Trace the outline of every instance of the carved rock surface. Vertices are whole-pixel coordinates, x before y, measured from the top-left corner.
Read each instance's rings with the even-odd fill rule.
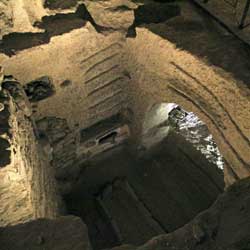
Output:
[[[58,212],[56,189],[54,178],[54,174],[44,153],[37,141],[35,124],[32,115],[31,106],[23,88],[16,80],[9,76],[4,79],[3,88],[5,94],[8,98],[4,100],[6,108],[0,114],[0,129],[4,133],[2,137],[6,140],[2,142],[0,148],[1,162],[5,161],[6,166],[0,169],[0,195],[1,199],[0,210],[0,226],[13,225],[29,221],[29,220],[43,217],[54,218]],[[6,147],[10,147],[10,151],[6,150]],[[10,157],[6,158],[6,151]]]

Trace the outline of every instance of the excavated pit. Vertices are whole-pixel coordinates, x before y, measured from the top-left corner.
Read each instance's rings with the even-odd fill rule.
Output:
[[[249,180],[238,181],[250,175],[250,133],[249,46],[238,39],[189,1],[161,0],[134,1],[126,0],[97,1],[27,0],[4,0],[0,5],[0,94],[0,177],[0,196],[3,201],[0,206],[0,241],[6,249],[13,247],[10,239],[14,239],[13,250],[29,249],[71,250],[132,249],[162,250],[179,249],[206,250],[211,249],[236,250],[249,249]]]
[[[208,136],[207,132],[199,127],[201,122],[196,118],[191,126],[195,132],[192,138],[173,131],[169,133],[169,123],[166,118],[169,111],[166,103],[165,110],[158,111],[154,116],[149,115],[144,122],[151,124],[151,129],[143,136],[147,138],[147,149],[143,146],[136,146],[129,142],[103,153],[81,166],[81,172],[71,185],[71,189],[64,197],[68,213],[80,217],[87,224],[90,240],[94,250],[107,249],[124,244],[139,246],[156,236],[166,233],[170,233],[181,227],[194,218],[197,214],[206,209],[211,205],[224,188],[223,173],[216,164],[216,160],[210,163],[205,157],[208,152],[203,155],[194,144],[202,144],[202,139]],[[117,134],[113,132],[99,140],[100,144],[114,141]],[[94,126],[87,131],[86,135],[90,138],[98,134],[98,126]],[[168,133],[160,133],[163,127],[168,128]],[[103,132],[105,125],[101,123]],[[88,139],[84,136],[83,142]],[[152,134],[152,127],[155,132]]]

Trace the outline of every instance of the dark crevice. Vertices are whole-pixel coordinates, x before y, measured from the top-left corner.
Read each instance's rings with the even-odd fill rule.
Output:
[[[72,81],[68,79],[64,80],[60,85],[61,88],[64,88],[69,86],[72,85]]]
[[[8,148],[10,147],[10,143],[7,140],[0,137],[0,155],[1,153],[0,162],[0,168],[3,167],[4,167],[9,164],[10,164],[11,160],[11,152]]]
[[[96,24],[94,20],[84,4],[80,4],[75,13],[58,14],[51,16],[47,16],[43,17],[41,22],[34,23],[34,27],[37,27],[45,30],[44,32],[38,33],[33,33],[29,32],[25,33],[12,33],[4,36],[0,44],[0,52],[5,54],[9,56],[15,55],[17,51],[19,51],[30,48],[36,46],[49,43],[51,38],[71,31],[85,26],[88,21],[93,25],[97,32],[103,32],[109,30],[108,28]]]
[[[177,1],[175,0],[154,0],[154,2],[167,3],[172,3]]]
[[[9,134],[10,130],[9,119],[10,115],[9,110],[6,104],[5,105],[6,98],[2,97],[0,97],[0,104],[2,104],[2,108],[0,111],[0,135],[6,135],[6,134],[10,136]],[[4,138],[0,137],[0,168],[4,167],[7,165],[11,163],[11,151],[9,150],[10,146],[10,144],[8,140]],[[1,91],[0,94],[1,96]]]
[[[146,24],[157,23],[161,23],[166,21],[176,16],[180,15],[181,11],[180,7],[177,5],[164,4],[156,3],[149,3],[151,4],[147,4],[139,6],[135,11],[134,9],[134,15],[135,17],[134,22],[129,28],[127,33],[127,37],[136,37],[136,27]]]
[[[6,134],[4,133],[8,134],[9,132],[10,124],[9,126],[8,120],[10,115],[9,111],[6,107],[6,105],[4,105],[4,109],[1,111],[0,112],[0,134]]]
[[[24,86],[24,91],[25,89],[26,94],[31,102],[36,102],[47,98],[51,96],[55,93],[55,89],[53,85],[52,80],[51,78],[47,76],[44,76],[40,78],[28,83]]]
[[[48,8],[53,10],[56,9],[66,9],[71,8],[76,6],[78,2],[78,0],[72,0],[68,1],[62,0],[45,0],[44,5],[45,8]]]
[[[133,10],[129,7],[125,5],[120,5],[120,6],[109,8],[107,9],[109,10],[117,12],[124,12]]]
[[[115,131],[112,131],[112,132],[106,135],[99,140],[99,143],[101,144],[110,143],[108,142],[113,143],[115,142],[115,137],[119,134]]]

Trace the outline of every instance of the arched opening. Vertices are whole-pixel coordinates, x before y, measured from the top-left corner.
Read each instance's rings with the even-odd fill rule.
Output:
[[[147,149],[151,148],[165,139],[168,135],[172,131],[181,135],[206,157],[207,160],[218,167],[218,168],[223,169],[224,163],[223,158],[213,138],[213,137],[205,123],[201,120],[200,120],[198,116],[192,112],[188,112],[179,105],[174,103],[160,103],[154,105],[150,107],[146,115],[143,123],[141,143],[142,148]]]

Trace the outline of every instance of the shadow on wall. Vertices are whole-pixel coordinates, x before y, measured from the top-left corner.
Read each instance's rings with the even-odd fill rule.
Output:
[[[45,30],[45,32],[37,33],[12,33],[4,36],[0,44],[0,53],[4,53],[9,56],[15,55],[15,52],[36,46],[49,43],[51,38],[55,36],[70,32],[72,30],[80,28],[85,26],[88,21],[93,25],[97,32],[102,32],[105,28],[96,24],[89,12],[84,4],[80,4],[75,13],[58,14],[51,16],[46,16],[42,18],[42,22],[36,22],[33,26],[40,28]]]
[[[9,132],[10,127],[9,122],[10,114],[7,106],[6,103],[7,98],[3,96],[1,90],[0,92],[0,168],[5,166],[11,163],[11,156],[10,145],[9,141],[5,138],[1,138],[5,135],[11,136],[10,135],[10,130]]]
[[[54,9],[67,9],[73,7],[77,6],[78,0],[72,0],[68,1],[62,0],[45,0],[44,2],[44,6],[45,8]]]
[[[127,37],[136,37],[136,27],[143,25],[154,23],[161,23],[166,21],[176,16],[180,15],[180,7],[176,5],[163,4],[155,3],[149,3],[151,4],[147,4],[139,6],[135,11],[134,9],[134,15],[135,17],[134,22],[129,29],[127,35]]]
[[[1,155],[0,160],[0,168],[5,166],[11,163],[11,152],[8,148],[10,147],[10,145],[8,141],[2,138],[0,138],[0,151]]]
[[[135,23],[133,28],[139,25],[149,24],[144,26],[154,33],[175,44],[177,48],[188,51],[192,54],[201,58],[205,58],[210,64],[221,68],[228,72],[232,73],[238,79],[244,82],[250,89],[250,62],[249,58],[250,54],[250,47],[240,41],[217,24],[213,20],[210,16],[201,10],[190,4],[180,4],[183,15],[178,16],[178,9],[169,4],[159,4],[160,8],[155,5],[152,8],[148,5],[140,6],[135,12]],[[167,19],[177,16],[166,22]]]

